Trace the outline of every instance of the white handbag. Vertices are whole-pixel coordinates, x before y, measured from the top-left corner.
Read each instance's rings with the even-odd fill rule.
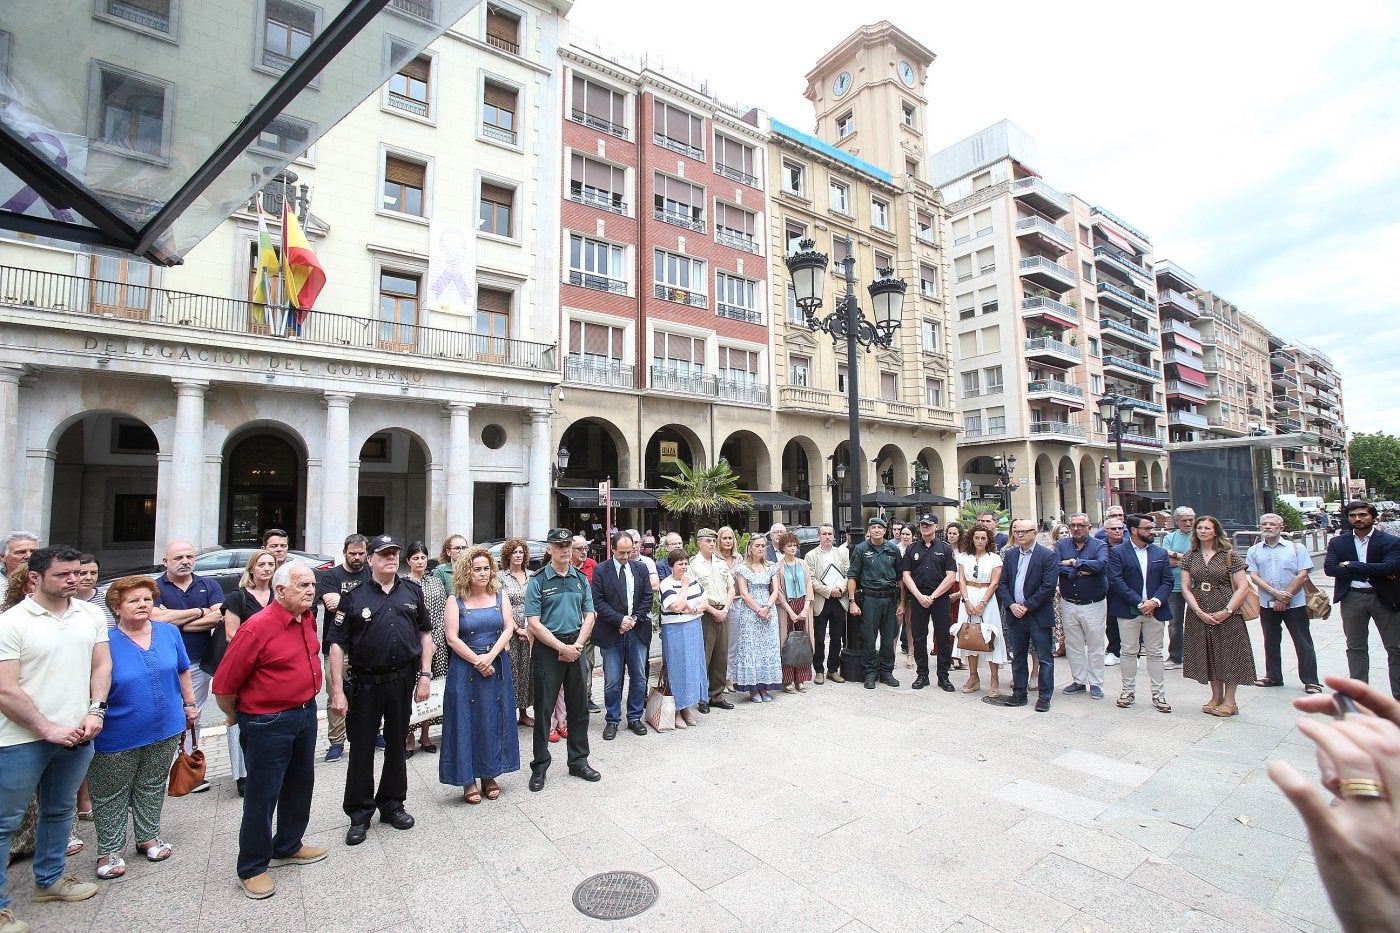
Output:
[[[647,723],[658,732],[673,731],[676,726],[676,709],[674,697],[669,693],[669,686],[665,685],[664,665],[658,672],[658,683],[650,689],[644,712],[644,716]]]
[[[413,701],[410,718],[410,725],[415,725],[425,721],[442,717],[443,713],[446,677],[430,680],[430,688],[428,698],[422,701]]]

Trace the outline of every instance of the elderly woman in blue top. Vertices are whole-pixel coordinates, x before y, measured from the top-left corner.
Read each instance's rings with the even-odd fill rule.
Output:
[[[89,767],[88,778],[98,839],[97,878],[105,880],[123,876],[128,821],[133,822],[138,851],[150,861],[159,862],[171,856],[171,846],[160,838],[160,819],[169,768],[183,733],[199,716],[189,671],[190,662],[179,630],[172,624],[153,621],[151,615],[159,591],[155,580],[142,576],[128,576],[115,581],[107,590],[106,601],[117,621],[110,634],[112,682],[104,728],[94,740],[96,753]]]

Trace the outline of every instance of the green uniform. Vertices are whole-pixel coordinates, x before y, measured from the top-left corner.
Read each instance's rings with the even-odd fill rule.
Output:
[[[893,673],[895,658],[894,644],[899,628],[896,615],[901,556],[897,545],[887,540],[877,548],[868,539],[858,543],[852,551],[849,577],[857,583],[861,612],[860,621],[865,677],[870,678]],[[877,655],[877,634],[879,639]]]
[[[568,760],[570,765],[586,764],[589,753],[588,732],[587,683],[588,670],[583,652],[574,662],[561,662],[557,650],[537,640],[532,653],[535,718],[532,766],[550,763],[552,757],[549,750],[548,733],[556,700],[562,686],[566,705]],[[530,578],[526,587],[525,612],[527,617],[538,616],[542,625],[566,644],[574,644],[580,632],[583,614],[594,612],[592,589],[582,571],[572,566],[563,574],[556,573],[551,562]]]

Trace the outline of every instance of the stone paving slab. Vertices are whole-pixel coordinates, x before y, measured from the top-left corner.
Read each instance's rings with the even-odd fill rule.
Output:
[[[1299,819],[1263,771],[1275,757],[1316,775],[1311,747],[1294,729],[1290,700],[1301,694],[1285,643],[1288,688],[1240,690],[1241,716],[1221,721],[1198,712],[1209,690],[1169,671],[1170,716],[1143,704],[1121,711],[1112,701],[1119,675],[1109,670],[1109,699],[1056,696],[1050,714],[990,708],[973,695],[907,689],[914,673],[898,664],[902,688],[866,691],[858,684],[812,686],[806,694],[714,711],[689,730],[603,742],[601,717],[593,717],[591,761],[605,776],[596,786],[566,776],[562,742],[544,792],[527,793],[528,770],[502,778],[503,798],[471,807],[437,781],[437,758],[420,752],[411,759],[409,807],[418,823],[409,833],[374,824],[366,844],[347,849],[340,801],[345,763],[319,764],[308,842],[329,846],[332,856],[318,865],[274,869],[279,892],[266,902],[249,902],[235,887],[233,869],[241,804],[229,779],[221,729],[205,736],[217,785],[210,793],[166,801],[162,833],[176,848],[170,861],[152,865],[128,853],[128,876],[82,904],[30,905],[28,862],[10,866],[10,891],[17,913],[40,930],[180,927],[189,930],[755,930],[886,931],[1337,930]],[[582,878],[612,868],[644,872],[660,884],[659,903],[631,920],[603,924],[576,913],[569,898]],[[1339,619],[1313,624],[1323,672],[1346,669]],[[69,864],[79,878],[93,877],[93,825],[77,830],[90,846]],[[1384,652],[1373,635],[1374,677],[1383,677]],[[521,730],[522,760],[529,760],[530,734]]]

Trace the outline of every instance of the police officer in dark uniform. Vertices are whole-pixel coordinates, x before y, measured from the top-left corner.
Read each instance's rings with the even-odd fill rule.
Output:
[[[917,676],[911,688],[921,689],[929,685],[927,640],[931,619],[938,659],[937,664],[938,686],[951,693],[954,689],[949,677],[952,649],[950,610],[948,595],[956,583],[956,560],[951,547],[938,537],[938,521],[930,512],[919,517],[918,526],[919,536],[906,548],[901,567],[902,584],[908,592],[907,605],[910,612],[913,644],[911,648],[916,658]]]
[[[897,688],[899,683],[893,674],[895,655],[894,644],[898,631],[896,611],[900,589],[899,574],[901,555],[897,545],[886,540],[887,522],[878,515],[868,520],[867,539],[856,544],[851,554],[848,593],[850,597],[849,615],[859,620],[864,654],[864,685],[866,689],[875,689],[876,681]],[[877,633],[879,638],[878,658],[876,647]]]
[[[403,809],[407,790],[405,743],[412,701],[427,700],[434,643],[431,623],[419,585],[397,574],[401,547],[394,538],[382,534],[370,540],[370,579],[342,596],[327,635],[330,646],[330,710],[346,715],[345,672],[350,669],[353,695],[348,698],[347,735],[350,747],[343,806],[352,823],[345,839],[348,846],[364,842],[374,811],[379,810],[381,821],[403,831],[414,826],[414,818]],[[377,794],[373,775],[374,744],[382,724],[386,745]]]
[[[525,614],[534,642],[533,654],[535,721],[529,790],[542,790],[552,758],[548,740],[548,712],[554,707],[562,685],[566,709],[569,774],[594,783],[602,777],[588,762],[588,669],[580,648],[588,641],[595,619],[592,587],[582,571],[571,563],[573,534],[565,528],[552,529],[546,537],[550,560],[526,585]]]

